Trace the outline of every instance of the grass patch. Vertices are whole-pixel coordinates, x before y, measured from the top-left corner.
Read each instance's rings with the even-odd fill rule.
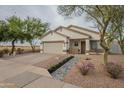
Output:
[[[67,62],[71,59],[75,57],[74,56],[70,56],[64,59],[60,62],[57,64],[53,66],[52,66],[48,69],[49,73],[51,73],[55,71]]]

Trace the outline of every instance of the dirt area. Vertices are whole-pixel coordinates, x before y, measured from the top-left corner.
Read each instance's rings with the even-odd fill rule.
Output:
[[[19,48],[24,50],[24,54],[26,52],[32,52],[32,48],[29,46],[16,46],[15,49],[16,50]],[[12,47],[10,46],[0,46],[0,50],[8,49],[10,52]],[[40,51],[40,46],[35,46],[35,51],[39,51],[38,52]]]
[[[112,79],[109,75],[105,70],[102,60],[102,58],[103,60],[102,55],[91,55],[87,56],[83,55],[78,55],[82,58],[80,59],[83,60],[87,57],[92,59],[89,61],[91,62],[95,65],[95,69],[88,73],[89,74],[85,76],[84,77],[81,73],[79,69],[79,64],[80,66],[81,62],[78,62],[75,66],[74,65],[71,69],[66,75],[65,74],[64,81],[78,86],[86,88],[100,88],[98,87],[105,88],[115,88],[119,87],[123,88],[124,86],[124,71],[119,78],[120,79]],[[109,55],[109,62],[115,62],[122,65],[124,68],[124,55]]]
[[[42,61],[44,61],[56,55],[48,54],[34,53],[28,53],[26,54],[22,54],[14,56],[6,56],[2,58],[2,59],[10,61],[15,63],[19,63],[27,65],[33,65]]]
[[[43,68],[48,69],[52,66],[58,63],[62,60],[68,56],[66,55],[56,55],[48,59],[35,64],[33,65],[35,66]]]

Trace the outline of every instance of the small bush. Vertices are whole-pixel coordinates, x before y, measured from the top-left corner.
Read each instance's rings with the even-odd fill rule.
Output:
[[[0,57],[3,57],[4,53],[3,50],[0,50]]]
[[[24,50],[20,48],[16,48],[18,49],[16,50],[18,54],[22,54]]]
[[[83,62],[80,66],[80,68],[82,75],[87,75],[90,70],[96,68],[93,66],[95,65],[89,62]]]
[[[9,52],[9,49],[6,48],[2,51],[6,54],[10,53]]]
[[[106,68],[107,72],[111,75],[111,77],[115,79],[118,78],[118,77],[121,73],[123,70],[122,66],[114,63],[112,62],[110,62],[106,64]]]

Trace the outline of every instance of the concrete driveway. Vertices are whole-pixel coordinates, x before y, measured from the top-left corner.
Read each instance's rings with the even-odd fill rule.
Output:
[[[44,61],[52,57],[56,57],[58,55],[50,54],[46,54],[35,53],[31,54],[26,54],[13,57],[8,57],[0,58],[0,87],[10,88],[14,87],[15,88],[31,87],[29,88],[35,87],[33,88],[39,87],[37,88],[44,87],[76,87],[70,84],[67,84],[67,83],[56,80],[54,80],[47,70],[43,68],[34,66],[33,64]]]
[[[40,68],[33,66],[34,63],[35,65],[35,63],[43,61],[50,58],[51,57],[53,57],[57,55],[47,54],[33,53],[31,54],[26,54],[13,57],[8,57],[0,58],[0,87],[22,87],[26,84],[27,84],[33,80],[34,80],[41,76],[42,75],[47,77],[51,77],[51,76],[46,69]],[[15,84],[17,85],[14,85]]]
[[[6,57],[2,59],[6,60],[10,60],[9,61],[23,64],[33,65],[34,64],[45,60],[51,58],[49,57],[57,56],[54,54],[48,54],[34,53],[29,53],[31,54],[26,54],[13,57]]]

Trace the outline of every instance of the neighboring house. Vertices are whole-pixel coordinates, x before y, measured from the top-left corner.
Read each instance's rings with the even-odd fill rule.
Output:
[[[47,53],[64,54],[78,54],[93,53],[97,53],[102,52],[102,49],[99,43],[99,38],[100,40],[99,33],[95,31],[94,31],[84,28],[72,25],[69,25],[71,26],[65,27],[61,26],[54,30],[55,31],[50,31],[44,34],[41,38],[42,43],[40,49],[41,47],[41,53]],[[111,53],[121,53],[120,50],[120,48],[118,44],[117,43],[117,42],[112,43],[114,44],[110,50]]]

